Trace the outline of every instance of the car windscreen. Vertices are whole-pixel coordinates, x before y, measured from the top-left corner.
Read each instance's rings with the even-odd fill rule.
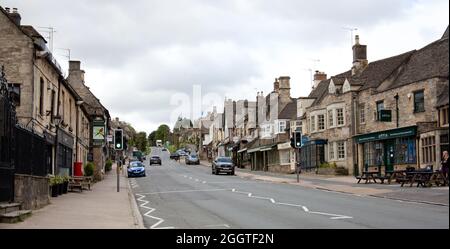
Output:
[[[160,157],[158,156],[152,156],[151,159],[160,159]]]
[[[130,167],[134,168],[137,167],[144,167],[144,165],[140,162],[132,162],[130,165]]]
[[[217,160],[218,162],[222,162],[231,163],[232,162],[231,158],[218,158]]]

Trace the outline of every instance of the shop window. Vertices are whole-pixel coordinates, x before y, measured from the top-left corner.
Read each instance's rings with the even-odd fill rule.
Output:
[[[414,113],[424,112],[425,111],[424,102],[424,92],[423,90],[421,91],[414,92]]]
[[[384,144],[381,142],[369,142],[364,144],[364,165],[367,166],[381,166],[385,165],[384,160]]]
[[[337,153],[338,159],[345,159],[345,142],[343,141],[341,142],[337,142]]]
[[[422,163],[434,163],[436,160],[436,152],[435,137],[433,136],[424,138],[421,139],[422,145]]]
[[[398,138],[397,140],[396,138],[396,143],[395,148],[396,146],[395,157],[395,163],[398,164],[412,164],[416,163],[415,138]]]
[[[318,130],[322,131],[323,130],[325,129],[325,119],[324,115],[318,115]]]
[[[280,164],[286,164],[290,163],[290,150],[280,150]]]
[[[337,116],[337,125],[339,126],[344,125],[344,117],[343,108],[338,108],[337,110],[336,108]]]

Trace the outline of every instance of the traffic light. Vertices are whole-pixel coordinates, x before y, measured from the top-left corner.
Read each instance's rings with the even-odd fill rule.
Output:
[[[294,147],[296,148],[300,148],[301,146],[302,135],[300,131],[295,131],[294,134]]]
[[[123,130],[121,129],[115,129],[114,132],[114,149],[117,150],[123,150]]]
[[[296,148],[295,145],[295,135],[294,131],[291,135],[290,140],[290,145],[292,148]]]

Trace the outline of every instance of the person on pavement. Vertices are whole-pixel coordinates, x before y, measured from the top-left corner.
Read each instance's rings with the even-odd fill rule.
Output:
[[[445,151],[444,150],[442,159],[441,164],[441,170],[444,175],[446,179],[448,179],[449,163],[450,163],[449,160],[449,155],[448,151]]]

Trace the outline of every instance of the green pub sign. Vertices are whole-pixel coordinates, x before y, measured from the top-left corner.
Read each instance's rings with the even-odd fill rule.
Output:
[[[379,116],[379,121],[384,122],[391,122],[392,120],[392,111],[390,110],[380,110],[378,114]]]

